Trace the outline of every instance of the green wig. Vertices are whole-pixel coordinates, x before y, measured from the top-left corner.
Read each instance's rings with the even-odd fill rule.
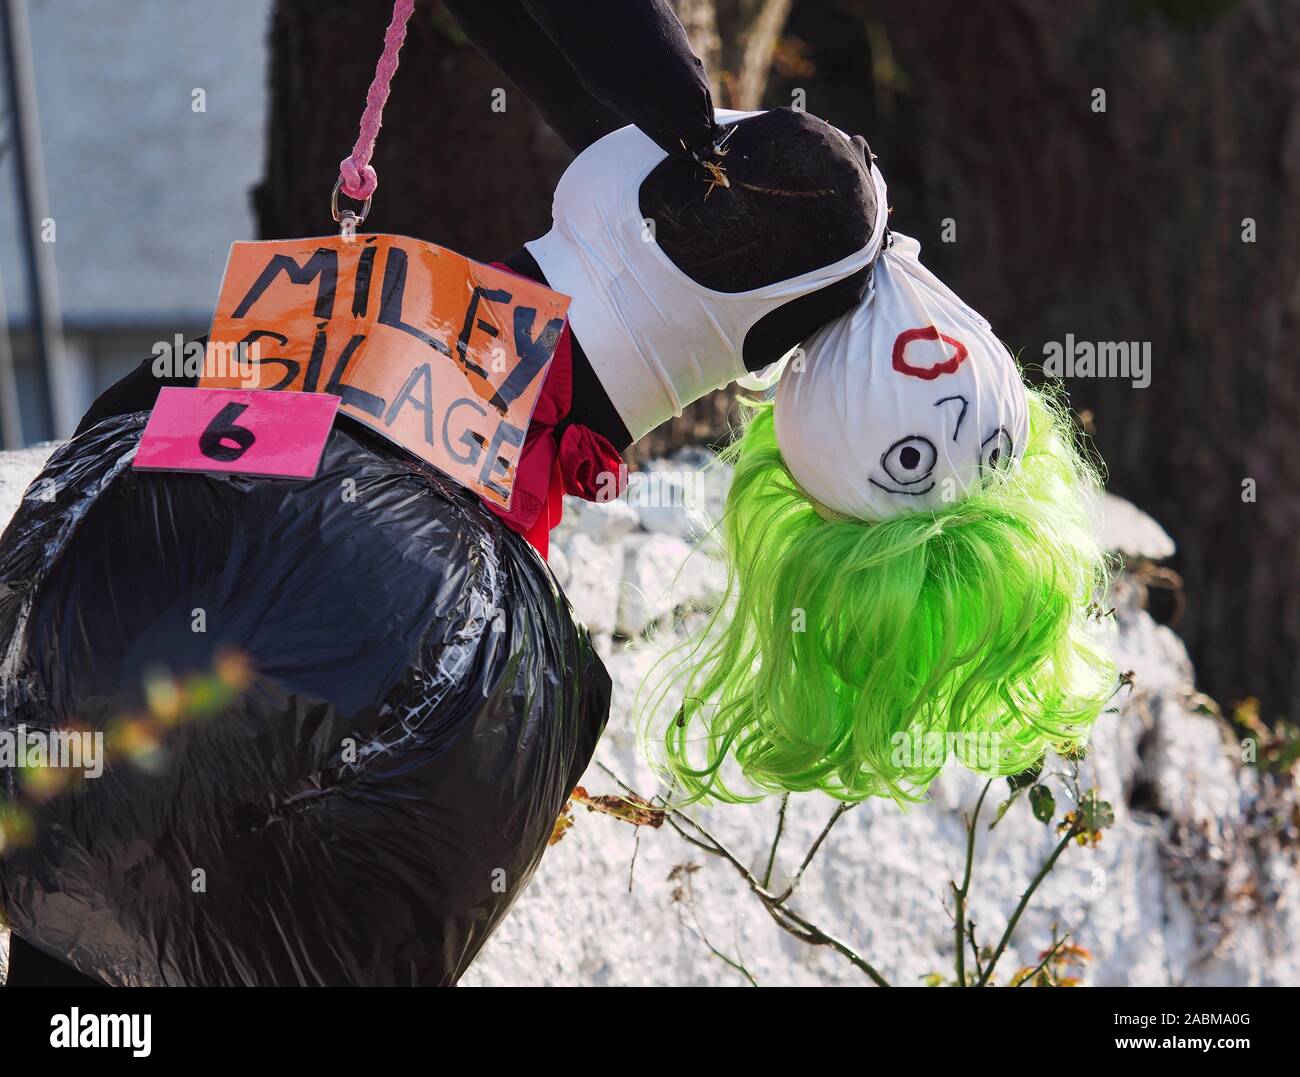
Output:
[[[813,501],[793,480],[778,451],[772,403],[747,403],[750,415],[741,436],[723,454],[735,467],[721,528],[728,565],[727,600],[718,607],[708,632],[687,647],[682,705],[665,729],[643,724],[644,745],[685,799],[754,800],[769,792],[819,790],[849,802],[875,796],[917,801],[950,758],[982,774],[1013,774],[1036,766],[1048,749],[1077,750],[1114,689],[1115,671],[1094,622],[1095,601],[1107,585],[1108,566],[1092,527],[1099,478],[1079,450],[1069,412],[1040,392],[1028,389],[1029,437],[1019,466],[989,476],[980,489],[954,504],[871,523],[838,515]]]

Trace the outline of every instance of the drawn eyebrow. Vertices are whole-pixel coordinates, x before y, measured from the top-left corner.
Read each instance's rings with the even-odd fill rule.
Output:
[[[940,399],[934,403],[936,407],[948,402],[959,399],[962,403],[962,408],[958,417],[952,440],[956,441],[963,421],[966,415],[969,405],[969,401],[964,395],[958,394],[954,394]]]

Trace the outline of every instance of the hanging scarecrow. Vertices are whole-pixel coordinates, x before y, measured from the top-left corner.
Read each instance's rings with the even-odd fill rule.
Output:
[[[1025,388],[1011,358],[983,321],[920,267],[914,242],[888,231],[886,186],[865,144],[802,112],[715,113],[699,62],[666,3],[454,3],[447,5],[579,154],[556,188],[552,229],[500,263],[572,299],[524,444],[509,508],[484,503],[358,425],[338,419],[315,480],[274,484],[244,476],[142,476],[129,462],[161,385],[147,363],[100,398],[45,473],[53,500],[27,499],[0,546],[0,624],[7,650],[3,723],[53,727],[72,716],[102,728],[158,703],[132,689],[147,669],[215,669],[216,691],[238,689],[232,714],[170,731],[162,770],[118,766],[83,790],[30,805],[10,778],[6,799],[32,808],[31,840],[0,857],[0,902],[28,948],[106,983],[454,983],[535,869],[565,798],[589,761],[608,712],[608,678],[528,539],[543,555],[564,494],[607,495],[623,449],[692,402],[804,346],[731,451],[737,467],[724,521],[732,589],[713,636],[694,655],[678,717],[649,739],[680,795],[734,797],[775,789],[821,789],[841,797],[918,796],[938,765],[907,747],[914,735],[968,733],[995,737],[992,770],[1016,770],[1084,734],[1107,689],[1108,664],[1087,631],[1086,607],[1103,568],[1084,506],[1093,481],[1056,406]],[[345,191],[368,198],[375,178],[355,152],[344,167]],[[247,669],[217,655],[216,640],[236,640],[252,661]],[[201,610],[212,633],[178,631],[178,616]]]

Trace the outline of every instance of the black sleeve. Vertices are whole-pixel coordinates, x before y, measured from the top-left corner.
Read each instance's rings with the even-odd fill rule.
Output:
[[[452,13],[469,40],[521,90],[576,155],[594,141],[629,122],[588,92],[563,54],[525,9],[521,0],[444,0],[444,6]]]
[[[469,38],[532,100],[544,117],[576,152],[623,124],[634,123],[667,152],[681,155],[684,146],[699,157],[708,156],[714,141],[713,103],[703,66],[666,0],[443,0]]]

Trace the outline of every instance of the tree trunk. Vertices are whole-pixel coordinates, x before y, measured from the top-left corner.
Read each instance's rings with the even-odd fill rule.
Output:
[[[551,190],[571,155],[522,95],[466,41],[440,4],[423,0],[411,19],[373,161],[380,180],[365,230],[405,234],[434,241],[481,260],[504,258],[549,228]],[[389,4],[334,0],[277,0],[271,27],[270,112],[267,177],[253,194],[261,235],[267,238],[325,234],[337,229],[329,215],[329,199],[341,159],[351,150],[392,9]]]
[[[1150,342],[1150,387],[1119,378],[1068,379],[1072,403],[1095,416],[1096,444],[1110,467],[1110,488],[1153,514],[1175,537],[1188,604],[1178,629],[1189,644],[1204,687],[1225,701],[1259,694],[1267,712],[1300,716],[1300,574],[1300,365],[1294,353],[1300,318],[1300,84],[1291,74],[1300,39],[1300,8],[1283,0],[1224,0],[1054,3],[885,0],[799,0],[789,30],[807,42],[817,72],[803,81],[810,111],[867,136],[891,185],[894,227],[921,239],[928,264],[989,319],[1028,366],[1042,365],[1048,341]],[[942,242],[946,221],[955,229],[955,242]]]
[[[745,110],[759,109],[768,80],[772,58],[789,14],[792,0],[677,0],[676,11],[695,49],[710,72],[717,106]]]

